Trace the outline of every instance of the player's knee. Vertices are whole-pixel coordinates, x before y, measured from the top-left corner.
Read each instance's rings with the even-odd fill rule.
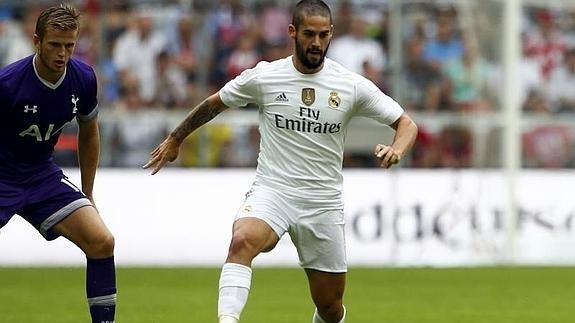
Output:
[[[230,245],[229,252],[230,256],[234,256],[255,257],[259,252],[257,245],[257,239],[254,235],[247,232],[235,232],[232,238]]]
[[[115,244],[115,240],[114,236],[110,233],[108,233],[102,241],[101,246],[101,250],[108,255],[113,255],[114,251]]]
[[[87,247],[85,251],[88,258],[103,258],[113,256],[115,244],[115,238],[111,233],[107,232],[102,234],[101,234],[89,242]]]

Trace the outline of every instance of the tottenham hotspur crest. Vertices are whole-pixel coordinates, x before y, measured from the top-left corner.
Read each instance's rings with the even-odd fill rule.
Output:
[[[73,93],[72,95],[71,102],[72,102],[74,106],[73,109],[73,114],[76,114],[78,109],[77,108],[77,102],[79,101],[79,97],[77,98]]]

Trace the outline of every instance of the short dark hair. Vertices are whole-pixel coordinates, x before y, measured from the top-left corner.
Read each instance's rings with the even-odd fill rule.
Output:
[[[300,0],[296,5],[293,14],[292,21],[292,25],[296,27],[296,29],[301,25],[303,21],[306,16],[319,15],[319,16],[328,17],[331,24],[332,20],[331,10],[328,5],[324,1],[320,0]]]
[[[53,6],[42,11],[38,18],[36,24],[35,33],[41,40],[44,36],[47,28],[51,27],[66,31],[79,29],[79,21],[80,13],[78,9],[69,4],[61,4],[58,6]]]

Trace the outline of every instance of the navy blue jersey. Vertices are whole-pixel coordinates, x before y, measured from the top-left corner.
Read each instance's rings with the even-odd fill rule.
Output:
[[[0,69],[0,180],[13,181],[25,181],[33,177],[41,176],[58,170],[57,166],[52,162],[52,155],[54,147],[63,128],[75,118],[79,121],[86,121],[96,116],[97,112],[97,83],[95,73],[90,66],[76,59],[70,59],[63,77],[55,84],[48,83],[40,78],[34,67],[32,55]]]

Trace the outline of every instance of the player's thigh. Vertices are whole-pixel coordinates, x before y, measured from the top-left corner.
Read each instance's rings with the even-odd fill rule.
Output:
[[[300,210],[302,216],[298,219],[296,224],[289,231],[292,241],[296,247],[301,267],[329,273],[346,273],[347,267],[344,227],[344,219],[343,210],[319,210],[313,211]]]
[[[113,236],[103,221],[94,207],[90,206],[86,206],[77,209],[70,214],[70,215],[54,226],[53,230],[63,236],[77,245],[86,252],[90,252],[92,248],[99,248],[98,245],[107,244],[106,248],[113,248]]]
[[[251,190],[247,195],[244,202],[241,206],[236,215],[233,230],[233,235],[236,240],[244,240],[250,243],[255,243],[259,252],[265,252],[273,249],[279,240],[288,229],[291,223],[289,217],[290,208],[280,195],[271,190],[259,188]]]
[[[331,306],[335,303],[341,303],[345,289],[346,279],[346,273],[336,273],[324,272],[311,269],[304,269],[308,278],[310,292],[315,305],[319,307]]]
[[[68,217],[80,208],[91,207],[91,203],[81,191],[64,176],[62,172],[55,172],[37,179],[36,181],[27,186],[25,196],[25,205],[18,212],[19,215],[31,224],[43,235],[45,239],[50,240],[57,238],[60,234],[53,230],[56,225]]]

